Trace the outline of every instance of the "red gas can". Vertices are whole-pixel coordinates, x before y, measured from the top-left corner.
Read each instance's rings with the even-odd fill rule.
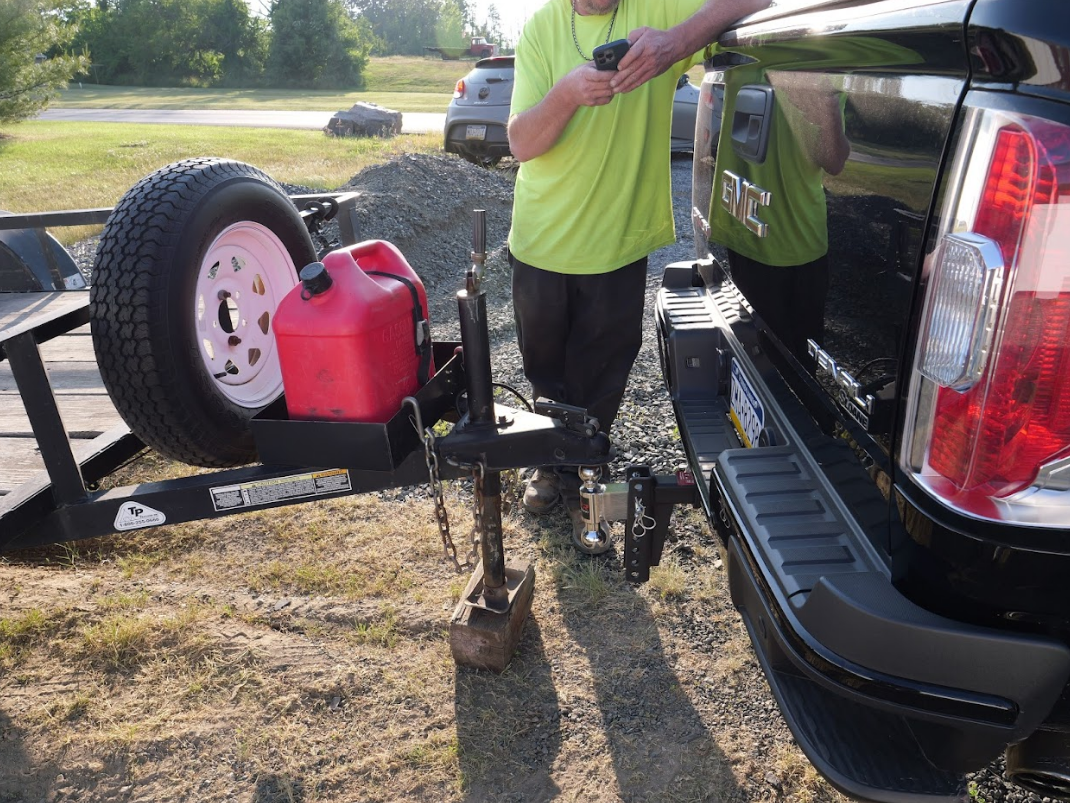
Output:
[[[277,344],[288,413],[291,419],[386,422],[400,409],[403,398],[414,393],[433,373],[426,295],[422,282],[397,248],[386,241],[368,241],[328,253],[321,263],[312,263],[301,271],[302,282],[282,299],[272,324]]]

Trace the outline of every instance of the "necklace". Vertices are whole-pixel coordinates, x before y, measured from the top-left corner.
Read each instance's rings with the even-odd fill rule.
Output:
[[[571,0],[571,6],[572,10],[571,17],[571,25],[574,44],[578,53],[584,61],[590,61],[593,57],[589,57],[584,54],[579,44],[576,29],[576,4],[577,0]],[[619,7],[619,3],[614,9],[604,43],[608,43],[611,37],[617,14]]]

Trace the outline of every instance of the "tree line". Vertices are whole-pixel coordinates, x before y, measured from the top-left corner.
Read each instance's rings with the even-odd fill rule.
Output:
[[[0,0],[0,121],[22,119],[36,113],[71,78],[109,85],[361,89],[368,60],[371,55],[412,55],[424,53],[425,46],[461,46],[468,35],[482,35],[503,45],[500,16],[492,5],[486,20],[477,21],[467,0],[263,0],[258,14],[251,11],[246,0]]]

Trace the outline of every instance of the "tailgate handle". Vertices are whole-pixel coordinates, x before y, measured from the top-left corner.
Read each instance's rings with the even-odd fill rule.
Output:
[[[747,161],[760,164],[765,160],[772,120],[774,95],[773,87],[766,85],[752,85],[742,87],[736,95],[731,134],[732,144],[734,152]]]

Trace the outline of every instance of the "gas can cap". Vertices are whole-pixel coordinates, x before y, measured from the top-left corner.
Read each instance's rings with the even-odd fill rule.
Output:
[[[300,277],[304,290],[303,296],[310,297],[323,293],[332,286],[333,280],[322,262],[317,261],[306,265],[300,272]]]

